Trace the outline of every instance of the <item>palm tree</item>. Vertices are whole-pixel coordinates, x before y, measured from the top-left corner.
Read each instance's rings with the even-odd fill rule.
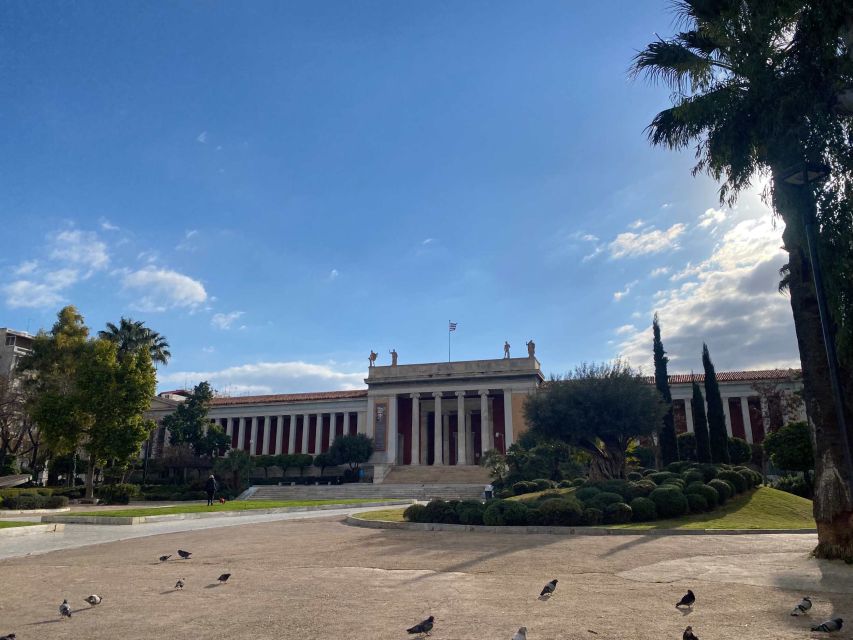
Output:
[[[133,353],[140,349],[145,349],[149,352],[152,362],[166,364],[171,355],[168,342],[165,337],[145,326],[144,322],[122,317],[118,326],[108,321],[106,330],[99,331],[99,338],[117,343],[119,354]]]
[[[693,173],[706,172],[721,183],[720,202],[731,204],[757,174],[771,175],[772,206],[784,222],[783,242],[789,256],[785,281],[790,297],[802,365],[807,411],[814,425],[817,485],[814,507],[819,536],[818,554],[824,557],[853,557],[853,491],[842,445],[843,435],[836,417],[805,232],[804,216],[815,210],[814,186],[798,187],[784,182],[790,167],[820,161],[836,168],[833,183],[821,190],[849,188],[851,173],[838,170],[849,153],[849,137],[853,121],[849,112],[839,106],[839,93],[853,84],[847,25],[853,24],[853,3],[843,0],[678,0],[674,5],[682,31],[671,38],[654,41],[636,55],[630,72],[666,84],[672,91],[673,106],[658,113],[647,130],[652,144],[678,150],[694,146],[697,160]]]

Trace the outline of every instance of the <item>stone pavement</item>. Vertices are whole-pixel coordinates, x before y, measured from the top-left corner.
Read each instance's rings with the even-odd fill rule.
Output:
[[[274,521],[229,521],[224,529],[206,521],[167,523],[191,530],[171,531],[159,525],[121,528],[124,537],[129,529],[148,529],[148,535],[70,549],[0,561],[0,633],[17,632],[19,640],[175,638],[226,639],[290,638],[304,640],[406,638],[405,628],[431,614],[437,617],[433,640],[508,640],[520,625],[529,627],[528,640],[678,640],[688,623],[702,640],[742,639],[787,640],[811,638],[809,623],[837,614],[853,625],[853,567],[808,558],[817,538],[811,535],[667,537],[568,537],[549,535],[506,536],[475,533],[390,531],[355,528],[341,523],[341,516],[320,518],[313,514],[278,514]],[[812,595],[815,608],[807,620],[787,615],[801,596]],[[192,560],[159,563],[156,557],[181,547],[194,552]],[[699,598],[693,610],[678,611],[673,605],[689,587]],[[555,596],[546,603],[536,599],[543,584],[556,576],[560,581]],[[66,596],[77,611],[72,620],[59,621],[57,606]],[[104,603],[91,611],[81,600],[92,592],[104,596]],[[227,584],[219,586],[215,578],[224,571],[234,574]],[[183,593],[171,589],[178,577],[187,580]],[[853,634],[846,628],[832,638],[851,639]]]

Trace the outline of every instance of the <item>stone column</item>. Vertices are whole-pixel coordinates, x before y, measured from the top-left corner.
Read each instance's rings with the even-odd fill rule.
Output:
[[[238,436],[237,449],[243,449],[244,445],[245,424],[246,420],[244,417],[239,418],[238,431]]]
[[[488,390],[479,390],[480,400],[481,424],[481,454],[494,448],[494,432],[490,420],[488,394]]]
[[[433,393],[435,401],[434,434],[434,465],[444,465],[443,450],[443,431],[442,408],[442,397],[441,392]]]
[[[415,393],[411,394],[412,401],[411,420],[411,465],[420,465],[420,415],[419,394]]]
[[[336,418],[337,416],[336,412],[330,412],[330,429],[329,448],[333,444],[336,438]]]
[[[323,414],[321,413],[316,414],[315,433],[315,444],[313,452],[312,450],[312,455],[316,455],[321,452],[323,424]]]
[[[251,433],[250,438],[250,455],[256,455],[257,445],[262,436],[262,433],[260,429],[260,422],[263,417],[261,416],[254,416],[252,419]]]
[[[284,421],[285,417],[286,416],[280,415],[277,418],[277,422],[276,439],[275,446],[274,455],[281,455],[283,447]]]
[[[296,441],[297,415],[292,413],[289,417],[289,429],[288,438],[287,453],[291,454],[295,453],[296,445]]]
[[[420,422],[420,442],[424,446],[420,446],[421,464],[427,464],[428,458],[428,417],[425,405],[420,405],[420,414],[419,418]]]
[[[694,432],[694,426],[692,410],[692,398],[688,398],[684,400],[686,426],[687,432],[692,433]]]
[[[741,406],[741,410],[745,434],[745,438],[748,443],[752,444],[754,440],[748,402],[748,397],[744,396],[740,397]]]
[[[375,399],[373,396],[368,396],[367,410],[367,414],[363,425],[359,425],[359,433],[363,433],[371,438],[375,438],[375,422],[376,418]]]
[[[263,455],[268,455],[272,454],[270,444],[271,416],[263,416],[263,438],[262,447],[261,451]]]
[[[513,426],[512,405],[512,393],[511,389],[503,389],[504,411],[504,421],[505,445],[506,451],[515,442]]]
[[[310,415],[308,414],[302,414],[303,420],[302,442],[301,445],[301,453],[305,454],[310,452],[308,450],[309,439]]]
[[[733,436],[732,424],[729,405],[728,397],[722,397],[722,401],[724,413],[725,422],[728,436],[731,437]]]
[[[465,391],[457,391],[455,394],[457,398],[457,465],[463,465],[467,464],[467,439],[465,413],[464,401]]]
[[[229,447],[232,440],[233,432],[232,422],[232,418],[228,417],[230,418],[226,418],[225,432],[228,437],[228,441]]]
[[[398,423],[397,398],[395,394],[394,396],[389,397],[388,408],[387,433],[387,462],[393,464],[397,464],[398,438]]]
[[[343,425],[343,434],[348,436],[350,425],[350,411],[344,412]]]

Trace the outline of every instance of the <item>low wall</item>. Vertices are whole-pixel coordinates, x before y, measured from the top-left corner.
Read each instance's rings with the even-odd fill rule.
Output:
[[[38,534],[49,533],[56,533],[61,532],[65,529],[65,524],[56,523],[54,524],[37,524],[28,526],[4,528],[0,529],[0,538],[7,537],[15,537]]]

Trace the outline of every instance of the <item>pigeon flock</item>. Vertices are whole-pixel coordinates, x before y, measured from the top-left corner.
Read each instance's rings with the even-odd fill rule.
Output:
[[[406,629],[408,634],[422,637],[430,635],[434,627],[435,617],[431,615],[419,623]],[[812,632],[832,633],[840,630],[843,625],[843,619],[839,617],[831,619],[810,627]],[[812,599],[808,596],[804,596],[791,612],[790,616],[798,616],[807,615],[812,607]],[[554,579],[544,585],[538,597],[539,600],[547,601],[552,597],[557,588],[558,580]],[[696,602],[696,597],[692,590],[688,589],[686,594],[675,605],[679,610],[683,607],[691,609]],[[70,619],[73,612],[66,598],[59,606],[60,617]],[[103,600],[102,596],[93,593],[83,600],[92,607],[99,605]],[[682,634],[682,640],[700,640],[694,632],[692,626],[688,625]],[[521,626],[513,636],[511,640],[528,640],[527,626]],[[232,573],[223,573],[217,579],[219,585],[224,584],[231,578]],[[183,590],[185,585],[185,578],[180,578],[175,583],[174,590]],[[193,553],[183,550],[177,550],[179,557],[186,560],[190,558]],[[16,640],[16,633],[11,633],[6,635],[0,636],[0,640]],[[158,557],[160,562],[166,562],[172,557],[171,554]],[[595,631],[587,630],[595,635]]]

